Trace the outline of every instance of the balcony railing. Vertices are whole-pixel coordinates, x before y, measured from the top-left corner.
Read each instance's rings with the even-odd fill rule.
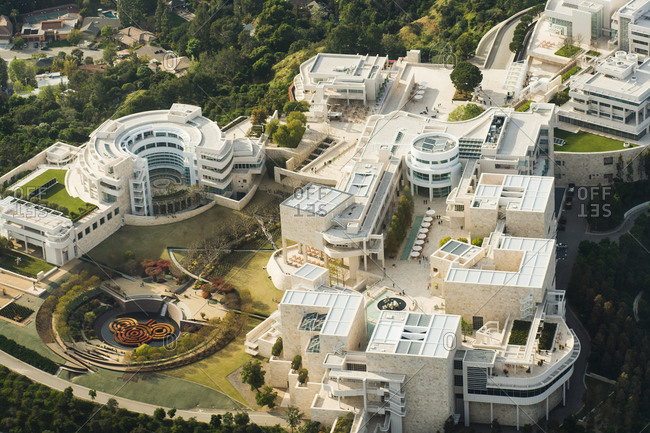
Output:
[[[540,388],[550,383],[568,368],[575,363],[580,353],[580,343],[574,331],[571,328],[574,343],[571,351],[562,359],[557,361],[555,366],[550,367],[549,369],[538,376],[533,376],[530,378],[517,378],[500,376],[487,378],[487,387],[526,390]]]

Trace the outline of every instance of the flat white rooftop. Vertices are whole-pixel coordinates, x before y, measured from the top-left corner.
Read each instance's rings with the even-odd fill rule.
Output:
[[[23,223],[29,226],[38,227],[45,231],[52,233],[56,231],[63,233],[71,229],[72,225],[72,221],[63,215],[61,212],[49,209],[45,207],[12,197],[6,197],[0,201],[0,215],[18,220]]]
[[[524,238],[504,236],[498,248],[504,250],[522,251],[524,253],[518,270],[514,271],[474,269],[450,268],[444,282],[469,283],[487,285],[492,285],[522,287],[542,287],[549,267],[555,246],[555,241],[550,239]]]
[[[496,156],[500,158],[508,157],[525,158],[530,148],[535,146],[541,128],[548,126],[553,115],[553,104],[535,104],[532,111],[522,113],[508,109],[492,107],[471,120],[456,122],[449,122],[402,111],[395,112],[381,116],[373,116],[368,122],[360,139],[360,143],[367,142],[363,149],[363,159],[370,159],[377,155],[381,147],[389,147],[394,157],[401,157],[409,153],[412,141],[420,150],[431,152],[450,150],[455,144],[445,142],[444,147],[417,138],[422,134],[436,132],[449,134],[459,140],[462,146],[463,141],[480,142],[484,149],[496,149]],[[495,117],[502,117],[508,120],[500,131],[499,147],[488,140]]]
[[[311,306],[318,307],[331,307],[324,322],[320,334],[329,335],[346,336],[350,333],[351,326],[358,310],[363,307],[363,297],[359,294],[351,293],[305,291],[290,290],[285,292],[281,304],[288,305],[298,305],[307,307]]]
[[[636,70],[623,78],[618,78],[613,75],[606,74],[606,70],[615,68],[616,66],[597,67],[596,70],[602,70],[593,75],[585,74],[578,77],[573,81],[572,90],[575,90],[617,97],[626,101],[638,102],[642,102],[650,96],[650,63],[647,59],[643,64],[637,67]],[[615,63],[624,61],[622,59],[611,59]]]
[[[379,68],[383,67],[387,57],[360,55],[318,53],[309,69],[309,74],[326,75],[330,77],[335,77],[340,80],[359,81],[368,78],[372,78]]]
[[[294,272],[294,275],[308,280],[313,281],[317,279],[324,274],[328,273],[328,270],[320,266],[315,265],[308,263],[306,263],[299,268],[299,269]]]
[[[524,211],[543,212],[546,208],[549,199],[553,193],[554,181],[552,177],[533,176],[507,175],[504,180],[503,184],[505,188],[512,187],[519,188],[523,188],[523,196],[519,205],[519,210]]]
[[[349,193],[326,186],[310,183],[282,203],[282,205],[294,208],[304,212],[321,216],[325,216],[347,200],[353,196]]]
[[[366,351],[370,353],[386,353],[443,358],[447,358],[452,350],[456,348],[456,335],[460,322],[460,316],[439,314],[434,315],[402,311],[398,312],[385,310],[382,311]]]
[[[552,196],[554,188],[554,179],[547,176],[501,175],[488,173],[481,175],[474,196],[473,207],[481,207],[494,208],[498,205],[506,206],[508,210],[534,212],[544,212]]]

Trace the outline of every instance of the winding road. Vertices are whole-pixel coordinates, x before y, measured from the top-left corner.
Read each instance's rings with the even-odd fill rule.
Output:
[[[567,258],[557,262],[556,271],[556,287],[561,290],[567,290],[572,268],[577,256],[579,244],[584,240],[595,242],[608,238],[613,241],[618,241],[621,236],[630,230],[638,216],[645,212],[645,208],[639,209],[629,214],[620,226],[612,231],[605,233],[594,233],[588,232],[587,220],[585,214],[585,209],[588,209],[588,202],[579,200],[576,195],[574,199],[574,205],[572,210],[564,210],[563,214],[567,219],[566,230],[558,232],[557,241],[566,244],[568,248]],[[550,413],[551,418],[562,420],[567,416],[578,412],[583,406],[582,396],[586,389],[584,378],[587,368],[587,360],[590,354],[590,338],[587,331],[572,308],[568,305],[566,317],[567,323],[576,333],[581,343],[581,353],[575,364],[574,372],[570,380],[570,388],[567,394],[567,404],[563,407],[559,406]]]

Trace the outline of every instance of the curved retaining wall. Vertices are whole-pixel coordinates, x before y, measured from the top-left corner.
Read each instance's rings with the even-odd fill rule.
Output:
[[[282,248],[273,253],[269,260],[267,264],[267,272],[271,277],[272,282],[278,289],[283,290],[287,290],[291,289],[291,277],[284,272],[280,267],[277,261],[282,259],[276,257],[283,252]]]
[[[639,171],[638,154],[648,148],[644,146],[635,147],[619,150],[603,152],[569,152],[555,151],[555,160],[556,186],[567,186],[569,182],[581,186],[594,186],[612,183],[605,176],[610,174],[614,179],[617,175],[617,169],[616,165],[619,154],[622,156],[624,168],[623,169],[623,177],[627,182],[627,169],[628,159],[632,160],[631,166],[633,170],[633,181],[641,180],[643,177]],[[608,158],[612,158],[612,162],[610,165]]]
[[[648,208],[650,205],[650,201],[649,201],[642,203],[633,207],[626,212],[625,212],[624,216],[624,220],[628,218],[628,216],[637,211],[641,209]]]
[[[153,226],[167,224],[184,221],[200,214],[214,207],[218,203],[215,201],[211,201],[211,202],[193,210],[173,215],[145,216],[141,216],[130,214],[124,214],[124,222],[126,225],[141,226]]]

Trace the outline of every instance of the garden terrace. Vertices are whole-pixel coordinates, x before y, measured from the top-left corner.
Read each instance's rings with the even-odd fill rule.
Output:
[[[582,51],[581,47],[570,45],[565,45],[555,52],[555,56],[556,55],[564,57],[571,58],[578,54],[578,53]]]
[[[556,323],[546,323],[541,334],[539,341],[539,346],[538,346],[540,350],[551,350],[553,346],[555,335],[556,335],[557,325]]]
[[[53,268],[53,266],[42,260],[11,250],[4,250],[0,256],[0,268],[26,276],[30,278],[36,278],[38,273],[42,271],[47,272]]]
[[[4,307],[0,309],[0,315],[11,320],[18,322],[22,322],[35,311],[25,306],[20,305],[15,302],[11,302]]]
[[[48,169],[33,177],[29,177],[26,181],[20,183],[13,189],[14,195],[20,198],[25,198],[53,179],[57,182],[45,191],[41,196],[39,201],[48,202],[44,206],[61,211],[75,222],[91,212],[97,207],[78,198],[70,196],[65,185],[66,169]]]
[[[581,131],[576,133],[572,133],[561,129],[554,129],[554,138],[563,140],[565,144],[560,146],[556,144],[554,148],[556,152],[600,152],[617,150],[621,150],[625,148],[622,141],[603,136]]]
[[[508,344],[515,345],[526,345],[530,331],[531,326],[531,322],[529,321],[515,320],[513,323],[509,339]]]

